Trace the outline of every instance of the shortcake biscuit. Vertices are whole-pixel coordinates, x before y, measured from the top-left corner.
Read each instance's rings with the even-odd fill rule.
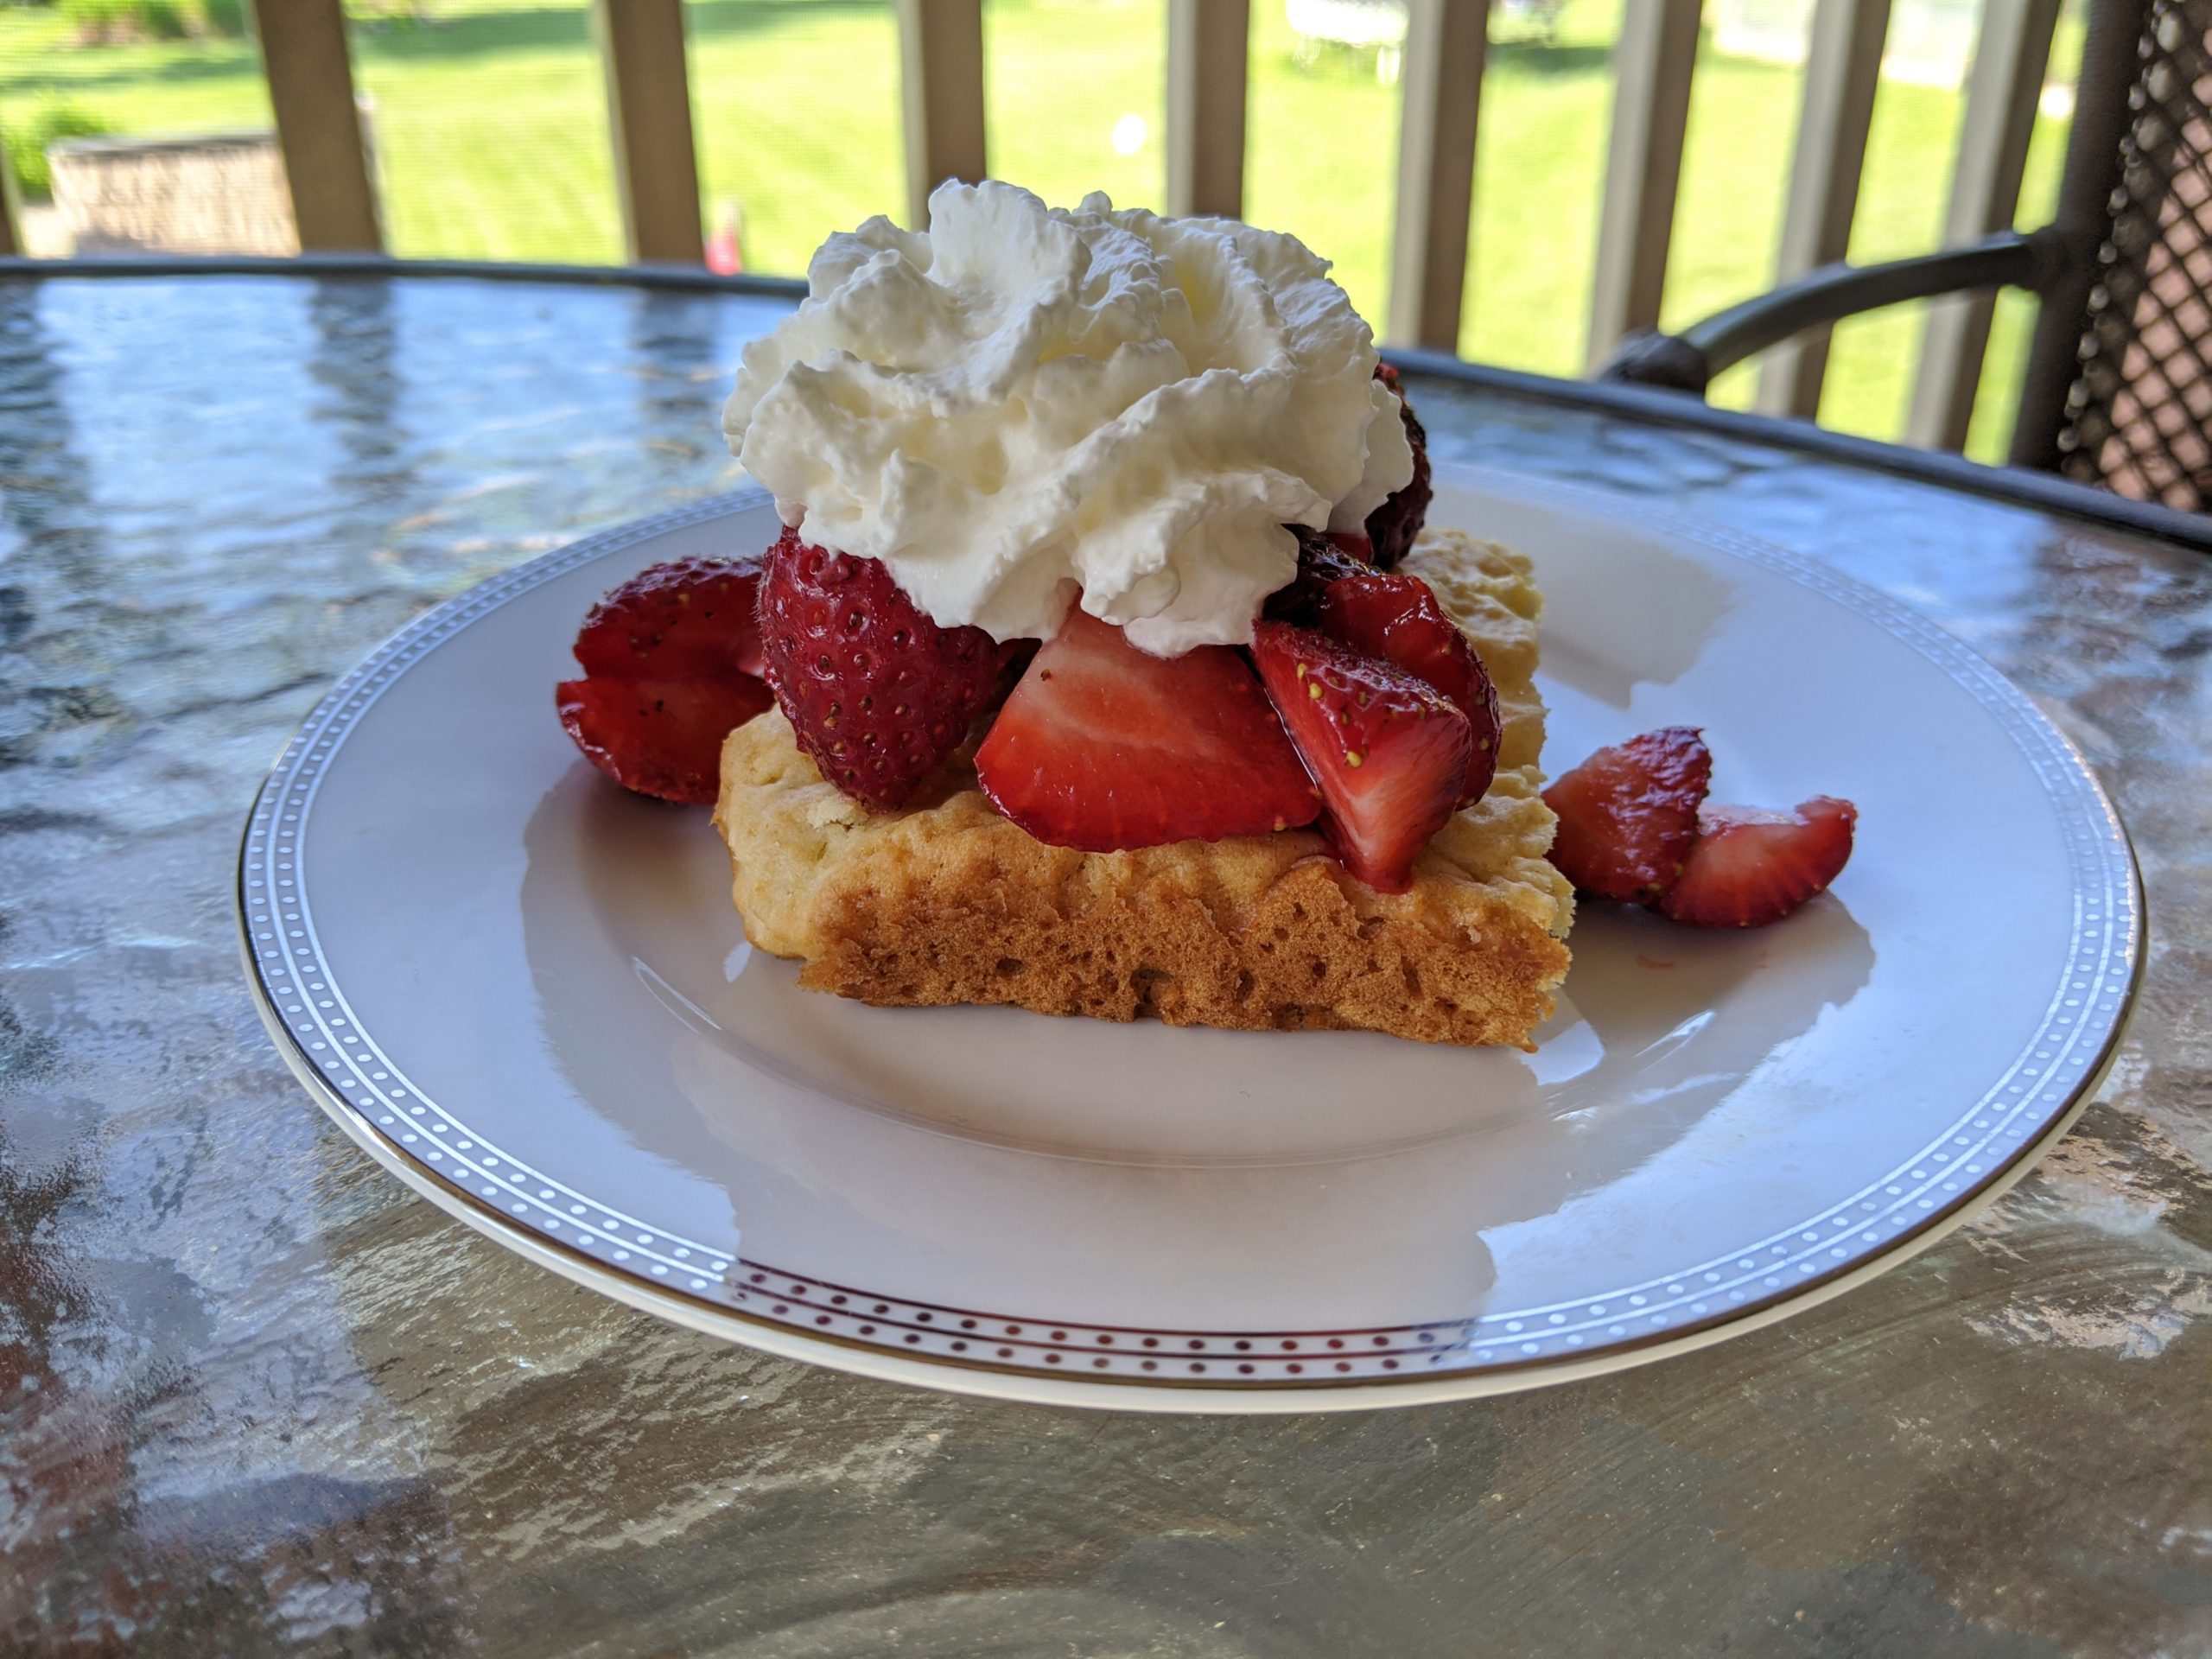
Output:
[[[1529,1046],[1567,971],[1573,889],[1546,861],[1555,820],[1540,796],[1544,709],[1534,683],[1541,598],[1524,556],[1459,531],[1427,530],[1399,568],[1424,580],[1471,639],[1497,687],[1503,721],[1499,772],[1485,796],[1446,823],[1416,862],[1409,891],[1384,895],[1344,873],[1311,829],[1097,855],[1045,844],[995,812],[977,788],[965,750],[902,810],[873,815],[824,781],[774,709],[732,731],[723,747],[715,823],[731,853],[735,905],[757,949],[803,961],[801,984],[880,1005],[1012,1004],[1041,1013],[1266,1030],[1321,1027],[1372,1030],[1429,1042]]]

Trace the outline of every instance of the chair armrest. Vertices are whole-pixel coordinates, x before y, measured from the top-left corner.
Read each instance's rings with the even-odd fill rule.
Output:
[[[1599,375],[1600,380],[1666,387],[1703,394],[1713,376],[1805,330],[1896,303],[1953,293],[2016,286],[2039,292],[2056,277],[2076,239],[2049,229],[2028,234],[2005,232],[1956,249],[1859,268],[1840,262],[1712,315],[1675,336],[1643,329],[1624,339]]]

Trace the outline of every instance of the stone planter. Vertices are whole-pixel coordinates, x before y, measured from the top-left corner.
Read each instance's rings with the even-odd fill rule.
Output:
[[[79,254],[153,251],[289,255],[298,251],[283,161],[272,132],[248,131],[177,137],[73,139],[56,143],[48,151],[55,206]]]
[[[63,236],[78,254],[156,252],[293,255],[299,248],[283,162],[275,135],[266,130],[154,137],[96,137],[66,140],[48,147],[54,210]],[[365,146],[372,144],[372,114],[364,99],[360,122]]]

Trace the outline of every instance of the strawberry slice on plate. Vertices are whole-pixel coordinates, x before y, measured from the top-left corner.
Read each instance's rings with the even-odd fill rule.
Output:
[[[1413,861],[1458,807],[1473,741],[1468,721],[1456,706],[1422,678],[1386,660],[1371,657],[1317,631],[1267,620],[1256,625],[1253,654],[1261,678],[1327,804],[1323,832],[1349,872],[1381,892],[1402,892],[1410,886]]]
[[[728,730],[766,709],[773,699],[761,677],[756,596],[760,562],[687,558],[650,567],[607,594],[588,613],[573,648],[586,677],[556,685],[556,706],[564,728],[594,766],[632,791],[683,804],[711,804],[716,798],[720,749]]]
[[[615,781],[638,792],[682,804],[713,805],[717,797],[721,746],[730,730],[766,710],[773,700],[765,683],[749,674],[626,681],[602,677],[563,683],[557,689],[557,708],[563,725],[587,758]]]
[[[803,750],[814,760],[826,780],[874,810],[899,809],[962,742],[997,685],[1002,650],[984,630],[971,626],[941,628],[906,594],[881,563],[808,545],[788,526],[770,551],[759,601],[766,678]]]
[[[1698,813],[1711,780],[1712,758],[1697,728],[1674,727],[1645,733],[1623,744],[1600,750],[1552,783],[1542,797],[1560,819],[1549,861],[1580,889],[1599,896],[1643,904],[1658,899],[1675,883],[1698,835]]]
[[[1808,800],[1790,812],[1727,805],[1706,806],[1699,815],[1698,834],[1680,874],[1660,901],[1660,908],[1675,921],[1707,928],[1743,928],[1764,925],[1787,915],[1834,880],[1852,853],[1857,810],[1851,802],[1824,796]]]
[[[1471,804],[1485,793],[1495,776],[1502,723],[1495,688],[1467,637],[1446,613],[1427,584],[1411,575],[1368,573],[1335,581],[1325,589],[1317,611],[1319,629],[1369,656],[1382,658],[1421,677],[1450,700],[1467,717],[1473,741],[1459,804]]]
[[[1042,842],[1090,851],[1116,851],[1188,840],[1263,834],[1313,823],[1321,804],[1295,751],[1241,654],[1231,647],[1205,645],[1172,658],[1154,658],[1129,643],[1121,629],[1077,609],[1071,608],[1059,634],[1039,648],[975,756],[978,784],[999,811]]]
[[[757,677],[762,672],[756,595],[764,561],[758,556],[730,562],[690,557],[652,566],[610,593],[588,613],[573,648],[588,677],[675,678],[721,675],[731,666]]]

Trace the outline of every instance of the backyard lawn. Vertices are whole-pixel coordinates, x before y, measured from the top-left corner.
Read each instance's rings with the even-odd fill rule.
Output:
[[[398,254],[603,263],[620,257],[601,84],[585,0],[426,0],[427,22],[361,17],[354,35],[357,79],[370,97],[390,245]],[[687,16],[706,213],[739,211],[748,269],[797,273],[823,234],[902,205],[895,28],[886,0],[689,0]],[[1557,41],[1516,40],[1503,21],[1485,82],[1464,353],[1511,366],[1573,375],[1587,366],[1586,314],[1619,0],[1569,0]],[[1060,203],[1101,188],[1125,204],[1157,202],[1163,168],[1164,0],[988,0],[986,48],[993,170]],[[1254,11],[1247,213],[1256,222],[1294,232],[1329,258],[1362,310],[1379,317],[1384,293],[1399,90],[1378,81],[1371,56],[1332,53],[1301,68],[1279,3],[1258,0]],[[1798,95],[1798,73],[1707,52],[1697,80],[1664,321],[1678,325],[1769,285]],[[17,126],[64,101],[118,132],[266,126],[269,109],[252,43],[234,40],[76,48],[50,9],[0,9],[0,126]],[[1936,243],[1961,99],[1953,92],[1885,82],[1878,100],[1853,257],[1878,259]],[[1821,416],[1827,423],[1881,437],[1899,432],[1919,322],[1902,311],[1852,324],[1838,340]],[[1972,453],[2002,453],[2028,307],[2002,308]],[[2029,225],[2050,214],[2064,124],[2040,122],[2020,216]],[[1747,374],[1724,383],[1723,402],[1748,397]],[[2053,75],[2070,74],[2070,30]]]

